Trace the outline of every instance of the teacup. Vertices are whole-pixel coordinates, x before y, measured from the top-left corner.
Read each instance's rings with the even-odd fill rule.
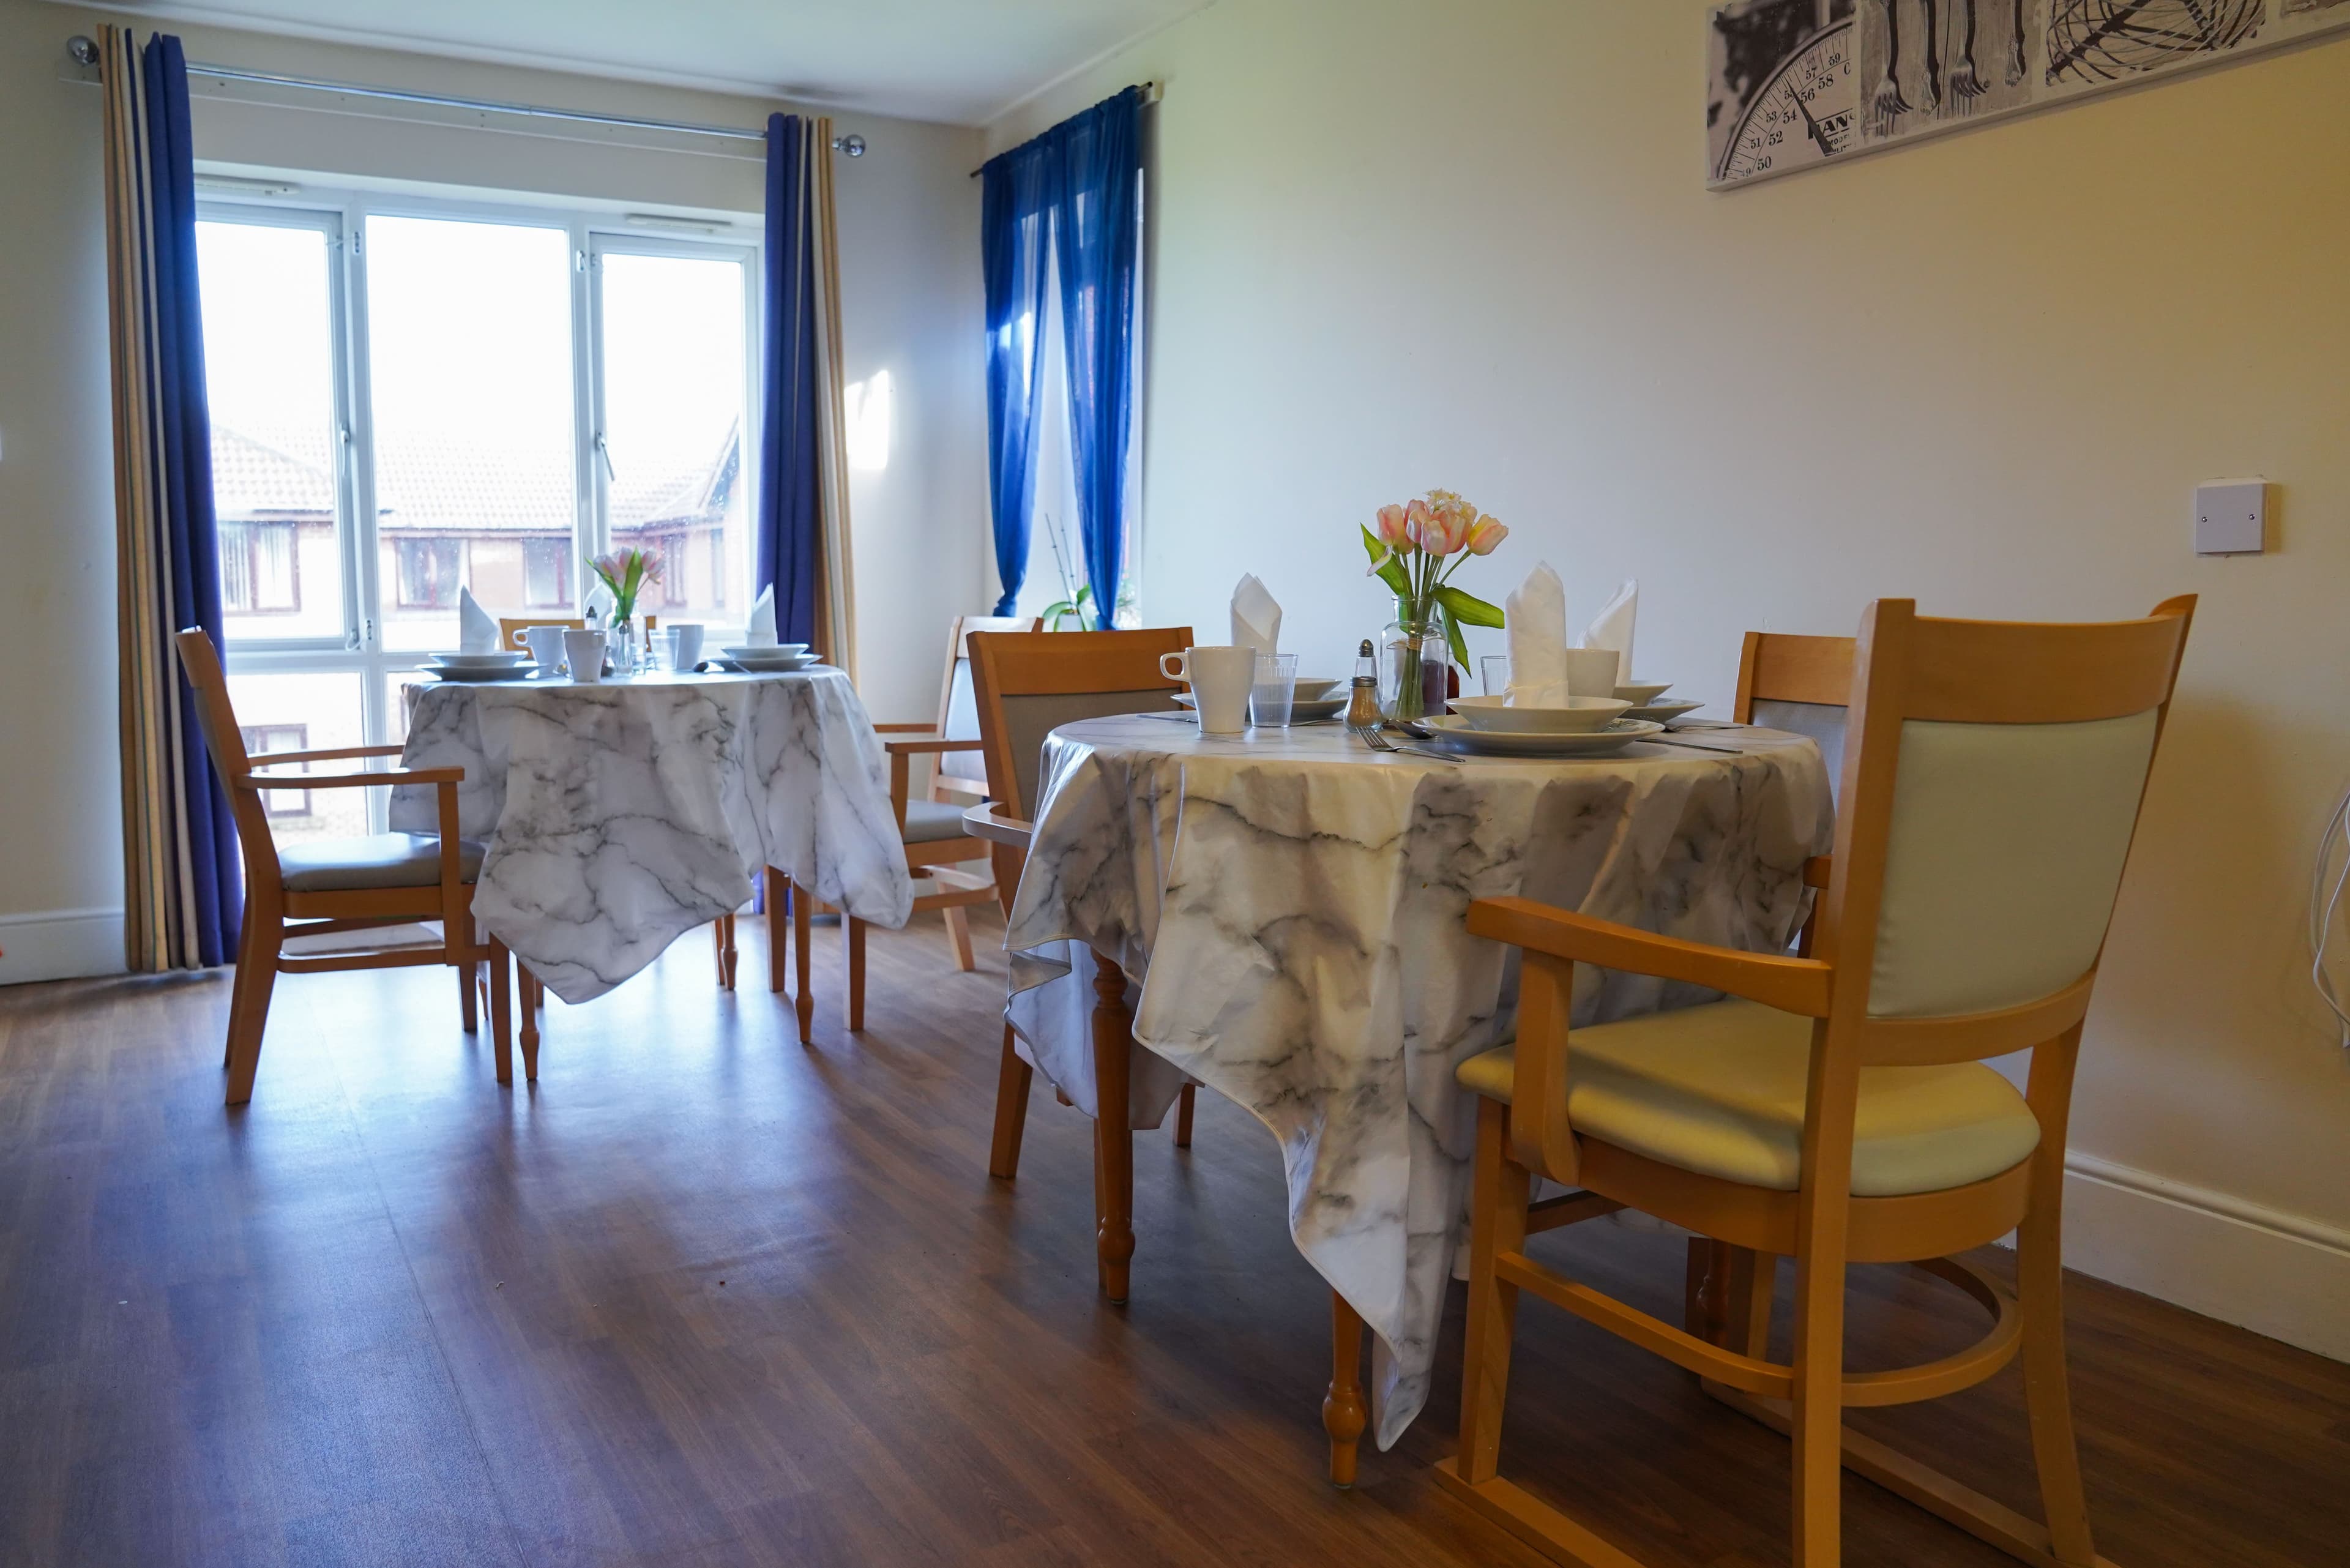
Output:
[[[1572,649],[1565,651],[1565,675],[1569,695],[1575,697],[1614,698],[1618,679],[1621,656],[1617,650],[1599,649]]]
[[[523,636],[539,671],[544,676],[553,676],[563,666],[565,650],[564,635],[568,628],[559,625],[541,625],[525,628]]]
[[[1234,735],[1245,732],[1257,659],[1254,648],[1244,646],[1196,646],[1160,657],[1160,669],[1166,677],[1191,685],[1202,734]]]
[[[563,647],[573,681],[580,683],[598,683],[601,681],[608,644],[607,634],[601,629],[567,629],[563,630]]]

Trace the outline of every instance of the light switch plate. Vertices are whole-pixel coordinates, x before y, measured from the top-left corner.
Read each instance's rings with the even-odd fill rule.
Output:
[[[2265,548],[2268,485],[2260,480],[2214,482],[2199,487],[2196,493],[2194,535],[2196,552],[2199,555],[2258,554]]]

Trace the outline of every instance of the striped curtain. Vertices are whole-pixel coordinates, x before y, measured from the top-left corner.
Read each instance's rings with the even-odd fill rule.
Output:
[[[839,278],[830,158],[833,131],[830,119],[776,114],[768,119],[765,231],[762,424],[756,524],[758,586],[775,587],[779,635],[785,641],[804,641],[854,677],[856,657],[839,303]]]
[[[169,640],[179,628],[199,625],[219,642],[223,628],[195,246],[193,175],[185,62],[178,38],[155,34],[141,49],[127,27],[101,28],[109,283],[117,509],[119,647],[127,966],[135,972],[211,966],[230,959],[241,920],[242,889],[230,803],[207,762],[192,698]]]

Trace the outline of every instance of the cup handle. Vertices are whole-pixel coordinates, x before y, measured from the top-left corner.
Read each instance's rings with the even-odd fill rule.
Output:
[[[1189,681],[1188,652],[1170,652],[1161,656],[1159,665],[1162,674],[1170,680]]]

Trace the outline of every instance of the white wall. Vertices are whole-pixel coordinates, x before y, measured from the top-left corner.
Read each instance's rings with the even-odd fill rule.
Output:
[[[15,754],[0,774],[0,982],[120,969],[120,865],[115,687],[113,537],[99,95],[68,62],[65,39],[118,16],[26,0],[0,0],[0,539],[7,566],[0,612],[0,728]],[[922,719],[933,712],[946,624],[952,615],[989,609],[981,589],[986,527],[976,191],[976,131],[845,112],[836,122],[868,138],[866,157],[835,160],[847,379],[890,373],[895,426],[888,466],[851,473],[861,690],[878,719]],[[206,161],[364,178],[425,180],[496,192],[757,213],[764,203],[757,145],[550,127],[546,135],[480,129],[460,114],[339,99],[343,112],[321,112],[317,95],[276,94],[277,102],[196,101],[196,154]],[[656,119],[755,126],[787,104],[182,26],[190,57],[279,73]]]
[[[1497,600],[1540,557],[1561,568],[1580,617],[1626,576],[1643,582],[1642,673],[1723,705],[1745,628],[1849,633],[1871,597],[1914,595],[1929,613],[2025,618],[2126,617],[2181,590],[2203,596],[2176,711],[2092,1015],[2076,1110],[2073,1257],[2087,1268],[2345,1357],[2350,1352],[2350,1065],[2308,989],[2299,922],[2317,829],[2350,774],[2350,43],[2321,45],[1722,195],[1703,190],[1703,0],[1222,0],[990,127],[995,151],[1131,82],[1157,78],[1144,618],[1219,628],[1233,578],[1253,569],[1285,601],[1290,645],[1329,671],[1387,617],[1353,535],[1376,504],[1438,484],[1464,491],[1518,531],[1461,580]],[[2261,473],[2283,485],[2279,551],[2259,559],[2197,560],[2187,513],[2198,480]]]

